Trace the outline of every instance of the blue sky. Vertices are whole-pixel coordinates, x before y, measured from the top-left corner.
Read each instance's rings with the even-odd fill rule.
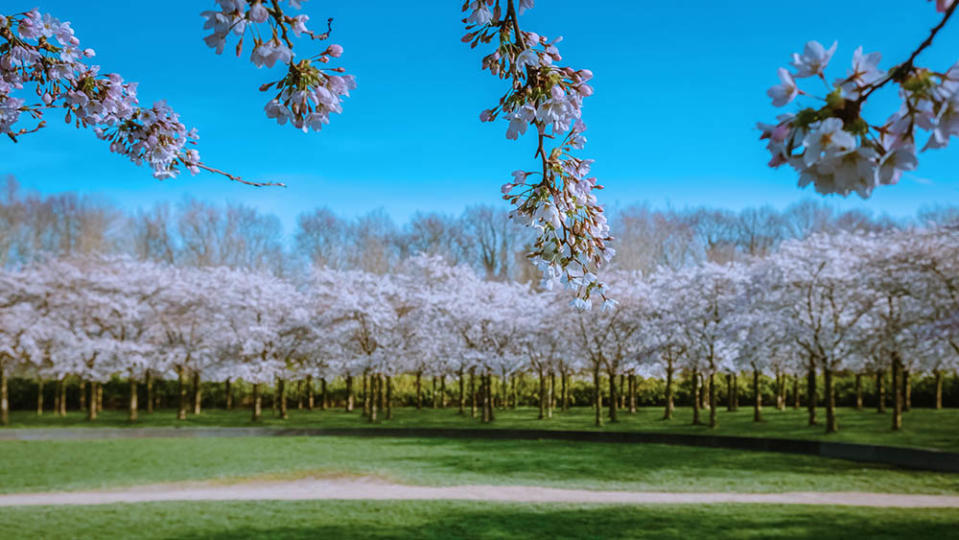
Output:
[[[204,173],[160,182],[109,150],[91,134],[62,124],[59,113],[49,115],[49,127],[16,143],[0,143],[0,175],[14,174],[24,186],[44,192],[71,190],[103,196],[131,209],[160,200],[177,201],[188,195],[211,201],[242,202],[279,215],[289,228],[298,213],[320,205],[350,217],[381,207],[401,222],[418,209],[456,213],[474,203],[502,204],[498,189],[514,169],[533,166],[534,138],[506,141],[504,124],[480,124],[477,114],[501,96],[504,83],[479,70],[480,52],[461,44],[460,0],[334,2],[311,0],[303,7],[315,26],[334,16],[333,40],[346,48],[340,64],[357,77],[359,86],[322,133],[305,134],[266,119],[262,109],[267,98],[256,87],[281,76],[281,68],[256,69],[246,57],[217,56],[203,44],[201,10],[211,8],[213,1],[175,0],[164,2],[6,0],[4,11],[20,11],[36,6],[72,23],[83,46],[94,48],[104,72],[117,72],[137,82],[142,104],[165,98],[201,136],[200,154],[207,163],[250,178],[285,181],[289,188],[252,189]],[[632,0],[538,0],[536,8],[522,17],[523,28],[551,36],[563,35],[564,64],[592,69],[596,94],[584,102],[589,142],[582,156],[595,158],[594,171],[607,188],[600,197],[612,207],[644,201],[654,206],[712,205],[734,209],[769,203],[779,208],[814,194],[798,189],[793,171],[767,169],[764,146],[757,138],[755,122],[776,116],[764,90],[777,82],[775,71],[809,40],[840,41],[830,75],[843,74],[857,45],[884,53],[884,68],[903,60],[939,18],[925,0],[810,0],[800,3],[763,0],[668,2]],[[870,200],[831,198],[838,206],[862,208],[904,217],[923,205],[959,203],[959,145],[920,156],[920,168],[897,186],[878,189]],[[919,63],[944,70],[959,57],[959,21],[953,21]],[[891,110],[889,99],[873,105],[883,119]]]

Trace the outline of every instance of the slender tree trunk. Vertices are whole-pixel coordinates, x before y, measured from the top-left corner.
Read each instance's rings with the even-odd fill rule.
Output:
[[[665,391],[665,401],[664,420],[668,420],[672,419],[674,407],[673,392],[673,370],[672,359],[667,360]]]
[[[569,407],[568,379],[568,375],[565,369],[561,371],[561,381],[562,389],[561,387],[562,397],[561,399],[562,403],[562,409],[564,412],[568,411]]]
[[[739,401],[739,386],[738,373],[732,373],[732,382],[733,386],[732,390],[733,396],[733,403],[732,401],[733,408],[733,412],[738,411]]]
[[[714,377],[715,371],[714,366],[709,375],[709,389],[708,394],[710,415],[709,426],[711,428],[715,428],[718,426],[717,411],[716,388]]]
[[[603,425],[602,416],[602,391],[600,383],[600,368],[598,363],[595,363],[593,371],[594,381],[594,392],[595,424],[598,428]]]
[[[762,394],[760,384],[760,374],[759,370],[755,369],[753,371],[753,382],[754,408],[754,422],[762,422]]]
[[[369,374],[363,373],[363,385],[362,389],[363,395],[363,410],[362,415],[369,417],[371,412],[371,401],[370,392],[372,384],[368,375]]]
[[[489,396],[486,387],[487,383],[487,379],[485,375],[481,374],[480,378],[481,405],[482,409],[482,422],[487,424],[490,420],[489,415],[489,408],[488,404]]]
[[[784,373],[777,371],[776,377],[777,381],[777,410],[785,410],[786,406],[786,376]]]
[[[54,412],[57,416],[61,416],[61,391],[63,383],[62,378],[56,380],[56,383],[54,393]]]
[[[37,416],[43,416],[44,400],[44,382],[42,378],[38,378],[37,385],[38,389],[37,394]]]
[[[440,376],[440,402],[441,408],[446,408],[448,404],[446,388],[446,383],[445,374]]]
[[[464,370],[461,368],[458,373],[458,384],[459,388],[458,405],[458,414],[465,417],[465,404],[466,400],[465,391],[465,378]]]
[[[635,414],[637,409],[636,397],[637,391],[637,381],[634,373],[630,373],[628,378],[629,396],[629,414]]]
[[[83,411],[87,409],[87,386],[86,382],[82,378],[79,382],[79,410]]]
[[[97,412],[100,413],[103,411],[103,384],[98,382],[96,388],[97,390],[96,394]]]
[[[136,378],[131,375],[129,379],[129,422],[135,422],[138,420],[138,386]]]
[[[386,419],[389,420],[393,418],[392,399],[392,376],[387,375],[385,378],[385,393],[386,415]]]
[[[279,417],[284,420],[288,419],[287,389],[287,382],[284,378],[277,379],[277,394],[279,409]]]
[[[194,398],[193,415],[200,415],[202,410],[202,390],[199,372],[194,372],[193,377],[193,396]]]
[[[437,377],[434,375],[432,378],[431,394],[432,402],[432,408],[434,409],[438,408],[439,404],[438,394],[437,389]]]
[[[816,390],[816,371],[814,365],[811,364],[808,369],[807,376],[807,399],[808,423],[810,426],[817,425],[816,414],[817,391]]]
[[[59,398],[59,402],[58,415],[62,417],[66,416],[67,408],[66,390],[67,382],[65,377],[59,380],[59,386],[58,390]]]
[[[371,395],[369,399],[369,421],[374,424],[377,420],[378,413],[377,402],[377,398],[379,382],[379,377],[375,374],[371,374],[369,377],[369,388]]]
[[[98,411],[97,404],[97,392],[98,382],[91,381],[89,385],[89,394],[90,392],[88,403],[88,414],[87,419],[91,421],[96,420]]]
[[[609,419],[612,424],[618,422],[618,416],[619,394],[617,386],[616,375],[611,369],[608,373],[609,381],[608,383],[609,387],[609,403],[608,407],[609,411]]]
[[[511,408],[516,409],[518,405],[517,380],[520,374],[515,374],[510,377]]]
[[[9,425],[9,406],[8,385],[7,374],[1,361],[0,364],[0,425]]]
[[[904,412],[909,412],[911,409],[911,386],[910,371],[905,369],[904,369],[902,373],[902,379],[904,398],[904,404],[903,408]]]
[[[539,411],[538,415],[538,419],[542,420],[546,418],[545,409],[546,386],[546,382],[543,371],[541,368],[538,370],[539,380],[539,392],[538,407]]]
[[[793,408],[797,411],[800,407],[800,380],[799,376],[794,374],[792,377],[793,381]]]
[[[315,408],[315,396],[313,379],[313,375],[307,375],[305,380],[305,384],[304,388],[306,397],[306,406],[308,411],[313,411]]]
[[[550,371],[549,376],[548,401],[548,409],[547,414],[548,418],[552,418],[553,414],[556,404],[556,381],[555,372]]]
[[[260,390],[260,384],[255,382],[252,386],[252,422],[259,422],[262,418],[262,398]]]
[[[327,387],[327,382],[325,377],[320,379],[321,389],[321,410],[327,410],[330,406]],[[349,387],[347,393],[349,394],[352,389],[352,385],[350,381]],[[347,400],[350,401],[350,397],[348,394]]]
[[[422,371],[417,371],[415,376],[416,396],[416,409],[421,411],[422,407]]]
[[[732,379],[732,374],[728,372],[725,376],[727,395],[727,411],[733,411],[733,402]]]
[[[877,401],[876,405],[877,407],[877,413],[884,413],[886,406],[886,391],[884,381],[884,370],[877,370],[875,376],[875,381]]]
[[[225,407],[227,411],[232,411],[234,407],[234,403],[233,388],[231,378],[227,377],[224,382],[225,402]]]
[[[695,426],[700,424],[700,404],[699,393],[700,391],[699,386],[700,382],[698,370],[692,370],[692,386],[693,418],[692,422]]]
[[[302,410],[304,407],[304,403],[303,396],[304,398],[303,385],[303,380],[297,380],[296,385],[297,407],[298,410]]]
[[[935,407],[938,411],[942,409],[942,401],[943,379],[942,373],[939,370],[934,371],[935,381]]]
[[[487,404],[489,411],[489,421],[492,422],[495,420],[495,410],[494,412],[495,397],[492,376],[491,372],[487,371],[486,377]]]
[[[373,376],[377,379],[376,384],[376,391],[375,396],[377,400],[377,404],[380,411],[386,411],[384,395],[385,394],[384,387],[384,374],[377,374]]]
[[[826,433],[834,433],[838,431],[838,426],[835,408],[835,395],[832,369],[827,361],[823,366],[825,390],[825,395],[827,414],[827,420]]]
[[[892,379],[892,390],[894,398],[894,406],[892,424],[892,428],[895,432],[901,429],[902,424],[903,396],[901,380],[902,366],[897,354],[893,356]]]
[[[470,368],[470,375],[469,380],[471,403],[471,418],[476,418],[477,414],[477,398],[475,384],[475,368]]]
[[[152,371],[148,369],[145,373],[146,399],[147,401],[146,406],[146,410],[147,414],[152,414],[154,410],[154,382],[153,378]]]
[[[176,369],[178,376],[178,405],[177,420],[185,420],[187,412],[187,392],[185,380],[185,375],[183,367],[178,366]]]
[[[856,373],[855,378],[856,402],[856,409],[860,412],[863,408],[863,397],[862,380],[862,376],[860,373]]]

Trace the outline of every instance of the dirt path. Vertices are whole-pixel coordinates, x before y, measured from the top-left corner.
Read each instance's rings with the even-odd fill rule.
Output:
[[[688,504],[745,503],[797,504],[909,508],[918,507],[959,508],[959,496],[911,495],[847,492],[818,493],[814,492],[800,492],[776,494],[637,492],[547,488],[543,487],[471,485],[440,487],[401,485],[374,478],[361,477],[346,479],[310,479],[272,482],[252,481],[230,484],[204,483],[151,485],[115,490],[38,493],[0,495],[0,506],[41,505],[81,505],[169,501],[277,500],[424,500],[463,500],[540,503]]]

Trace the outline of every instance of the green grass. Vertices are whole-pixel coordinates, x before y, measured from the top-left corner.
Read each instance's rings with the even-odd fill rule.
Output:
[[[197,480],[226,480],[256,477],[283,478],[334,475],[377,475],[396,482],[425,485],[505,484],[645,491],[781,492],[786,491],[861,491],[901,493],[959,494],[959,474],[912,471],[811,456],[648,444],[586,443],[559,441],[494,441],[490,440],[339,437],[245,437],[241,438],[172,438],[48,441],[0,441],[0,492],[15,492],[90,489]]]
[[[518,428],[577,430],[626,430],[767,437],[853,442],[959,451],[959,409],[914,409],[904,415],[903,430],[896,432],[891,430],[891,413],[879,414],[872,410],[857,411],[852,408],[838,409],[840,433],[825,435],[823,425],[809,426],[805,409],[779,411],[772,408],[764,409],[764,422],[754,423],[750,407],[741,407],[737,412],[718,411],[719,426],[714,429],[691,425],[692,412],[688,407],[677,409],[673,420],[663,421],[661,408],[646,408],[633,415],[621,413],[619,423],[608,423],[601,428],[593,427],[593,410],[584,407],[565,412],[558,412],[550,420],[537,420],[537,410],[533,408],[498,411],[495,423],[484,425],[477,420],[458,416],[455,408],[416,410],[412,408],[394,408],[395,418],[371,426],[357,411],[346,413],[340,410],[310,412],[292,409],[288,420],[277,419],[267,408],[262,422],[253,425],[248,411],[208,409],[198,416],[190,415],[187,420],[177,421],[173,410],[160,411],[149,415],[141,413],[141,420],[135,424],[128,423],[125,411],[107,411],[95,422],[87,422],[82,413],[72,412],[63,418],[48,413],[41,417],[26,411],[14,411],[11,418],[11,427],[164,426],[245,426],[255,425],[297,427],[427,427]],[[825,410],[819,410],[820,423],[824,422]]]
[[[905,538],[950,538],[959,526],[959,512],[952,510],[843,508],[761,505],[670,506],[616,506],[512,504],[444,501],[341,501],[265,502],[188,502],[80,507],[35,507],[5,508],[0,515],[0,530],[15,531],[20,538],[230,538],[405,538],[430,539],[479,538],[711,538],[715,539],[814,538],[818,540],[856,538],[884,539]]]

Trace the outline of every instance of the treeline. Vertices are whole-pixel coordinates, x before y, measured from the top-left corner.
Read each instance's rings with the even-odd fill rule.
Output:
[[[533,237],[530,230],[512,223],[505,208],[481,205],[471,206],[458,215],[439,212],[418,212],[406,224],[398,224],[381,209],[353,218],[345,218],[324,207],[298,215],[294,231],[284,231],[278,217],[241,204],[219,205],[188,198],[176,204],[162,203],[128,212],[103,199],[70,192],[45,195],[24,191],[12,176],[0,183],[0,267],[17,267],[40,258],[97,254],[128,254],[140,259],[187,266],[224,266],[268,271],[282,277],[303,275],[312,264],[384,274],[394,271],[407,257],[420,253],[439,255],[452,264],[466,264],[486,279],[528,282],[540,276],[524,256]],[[819,232],[876,232],[910,225],[959,222],[959,207],[937,207],[921,211],[912,219],[897,219],[856,210],[839,211],[819,200],[804,200],[781,211],[769,206],[733,211],[707,208],[657,209],[641,204],[609,209],[617,253],[613,267],[649,273],[660,267],[676,268],[704,262],[724,263],[765,256],[786,239],[802,239]]]

